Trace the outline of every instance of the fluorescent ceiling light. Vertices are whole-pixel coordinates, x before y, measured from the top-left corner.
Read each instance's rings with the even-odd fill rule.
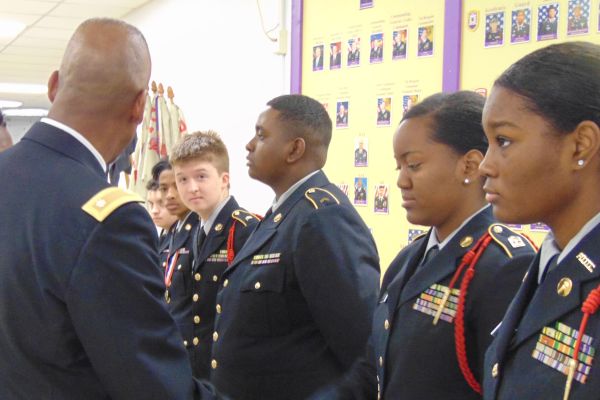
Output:
[[[20,107],[22,104],[22,102],[16,101],[4,100],[0,100],[0,109],[5,108],[13,108]]]
[[[42,117],[48,115],[48,110],[44,109],[30,108],[26,108],[24,109],[13,109],[3,110],[3,114],[7,116],[33,117]]]
[[[26,26],[27,25],[21,22],[12,20],[0,19],[0,38],[7,38],[11,39],[15,37],[25,29]]]
[[[0,93],[8,93],[31,94],[46,94],[48,89],[47,90],[47,85],[39,84],[30,84],[12,83],[0,82]]]

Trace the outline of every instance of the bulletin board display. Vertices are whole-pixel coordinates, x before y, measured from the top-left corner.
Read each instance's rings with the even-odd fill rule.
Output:
[[[337,184],[348,196],[375,237],[381,260],[382,271],[386,269],[399,250],[426,229],[408,223],[397,185],[397,174],[392,145],[393,134],[404,113],[414,104],[426,97],[442,90],[444,26],[444,0],[429,0],[426,7],[420,2],[401,2],[394,0],[304,0],[302,51],[302,93],[320,101],[328,111],[333,121],[333,135],[325,171],[331,181]]]
[[[510,65],[530,52],[549,45],[567,41],[582,40],[600,44],[600,1],[582,0],[528,1],[475,0],[464,0],[463,6],[462,27],[461,77],[460,82],[461,89],[476,91],[484,96],[488,95],[495,79]],[[514,225],[520,231],[529,235],[539,245],[549,230],[544,224]]]

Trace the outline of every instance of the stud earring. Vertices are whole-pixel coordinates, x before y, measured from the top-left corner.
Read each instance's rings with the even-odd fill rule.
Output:
[[[464,180],[464,184],[467,185],[471,182],[470,181],[469,178],[465,178]]]
[[[579,166],[583,166],[585,162],[583,159],[581,159],[577,161],[577,165]]]

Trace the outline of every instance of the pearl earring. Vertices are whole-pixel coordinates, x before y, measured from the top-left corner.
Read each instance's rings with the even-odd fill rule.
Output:
[[[470,183],[470,180],[467,178],[464,179],[464,184],[467,185]]]
[[[577,161],[577,165],[579,166],[583,166],[585,162],[583,159],[581,159]]]

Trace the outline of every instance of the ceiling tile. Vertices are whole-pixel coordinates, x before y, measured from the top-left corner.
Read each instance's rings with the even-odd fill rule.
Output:
[[[21,0],[17,1],[13,0],[14,1],[0,1],[0,13],[30,14],[37,15],[42,15],[50,11],[60,1],[39,1]]]

